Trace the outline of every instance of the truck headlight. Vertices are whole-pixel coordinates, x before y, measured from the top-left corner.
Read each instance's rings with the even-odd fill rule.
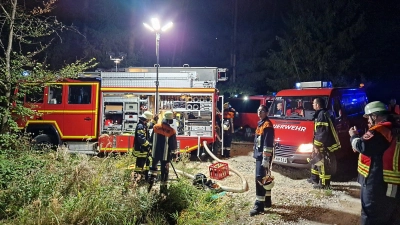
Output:
[[[297,150],[297,152],[302,153],[311,153],[313,150],[313,144],[309,143],[311,144],[301,144]]]

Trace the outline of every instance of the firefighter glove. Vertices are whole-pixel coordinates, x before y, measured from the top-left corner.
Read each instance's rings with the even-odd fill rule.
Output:
[[[264,168],[269,168],[270,164],[269,159],[266,157],[264,157],[261,164]]]

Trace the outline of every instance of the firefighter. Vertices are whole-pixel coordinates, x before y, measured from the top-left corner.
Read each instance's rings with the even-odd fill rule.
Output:
[[[317,189],[330,188],[330,181],[331,177],[330,170],[330,159],[335,151],[339,150],[341,146],[334,126],[332,121],[331,114],[326,108],[325,100],[322,98],[315,98],[313,102],[313,107],[315,111],[314,118],[314,134],[313,149],[312,158],[308,160],[311,165],[311,178],[307,180],[314,185],[312,186]]]
[[[134,144],[134,150],[133,154],[136,158],[136,162],[134,171],[136,177],[143,175],[146,180],[148,175],[149,167],[151,160],[150,152],[151,150],[151,144],[149,141],[149,129],[148,125],[149,121],[153,119],[153,115],[150,111],[146,111],[141,115],[139,116],[139,120],[136,127],[135,131]]]
[[[393,114],[400,114],[400,108],[398,104],[396,104],[396,99],[392,98],[390,101],[389,105],[388,106],[388,110]]]
[[[150,174],[149,178],[150,188],[154,182],[154,181],[157,176],[157,166],[158,162],[162,162],[161,163],[160,193],[167,194],[167,184],[169,172],[169,164],[172,158],[172,154],[176,152],[177,148],[177,144],[176,131],[169,125],[173,123],[174,115],[172,111],[165,111],[162,122],[154,125],[152,134],[151,139],[153,144],[152,149],[152,157],[153,159],[149,174]]]
[[[250,217],[264,212],[264,207],[271,208],[271,190],[274,184],[273,177],[271,174],[271,167],[273,155],[274,131],[273,125],[267,116],[268,108],[264,105],[260,105],[258,109],[258,116],[260,119],[257,126],[255,133],[254,145],[253,149],[254,151],[253,156],[256,160],[255,180],[256,190],[256,200],[253,208],[250,212]]]
[[[223,115],[223,126],[222,126],[224,130],[223,133],[223,150],[221,156],[227,158],[231,157],[230,156],[231,145],[233,137],[234,132],[233,119],[235,115],[236,112],[234,108],[232,108],[228,101],[223,106],[224,110]]]
[[[350,128],[349,132],[351,145],[354,152],[360,153],[358,164],[358,181],[361,185],[361,203],[362,207],[361,218],[361,224],[400,224],[400,218],[399,216],[400,210],[400,143],[399,126],[386,108],[385,104],[379,101],[374,101],[365,106],[365,113],[364,117],[368,119],[368,123],[372,126],[361,138],[356,127]]]

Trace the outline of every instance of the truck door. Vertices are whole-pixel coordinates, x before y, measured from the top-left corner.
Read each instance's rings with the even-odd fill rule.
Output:
[[[45,90],[44,105],[42,119],[45,123],[49,123],[55,126],[58,132],[61,132],[62,135],[62,131],[64,124],[64,109],[65,101],[63,101],[64,90],[64,86],[61,84],[51,84],[47,86],[46,86]]]
[[[68,139],[78,139],[83,140],[87,139],[96,138],[98,133],[96,131],[98,119],[97,121],[98,97],[98,89],[99,83],[68,83],[66,86],[66,90],[67,102],[64,109],[64,121],[63,138]]]
[[[343,134],[348,136],[349,124],[347,123],[347,119],[343,112],[342,107],[341,100],[340,96],[336,96],[332,98],[332,110],[334,113],[335,117],[335,121],[333,121],[334,123],[339,136],[343,135]]]

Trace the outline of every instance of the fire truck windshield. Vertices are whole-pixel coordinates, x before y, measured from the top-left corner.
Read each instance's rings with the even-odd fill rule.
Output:
[[[275,97],[274,101],[270,108],[268,115],[270,117],[278,118],[293,119],[298,119],[311,120],[315,112],[312,105],[314,99],[318,97],[322,97],[327,103],[328,96],[285,96],[283,97],[279,96]]]

